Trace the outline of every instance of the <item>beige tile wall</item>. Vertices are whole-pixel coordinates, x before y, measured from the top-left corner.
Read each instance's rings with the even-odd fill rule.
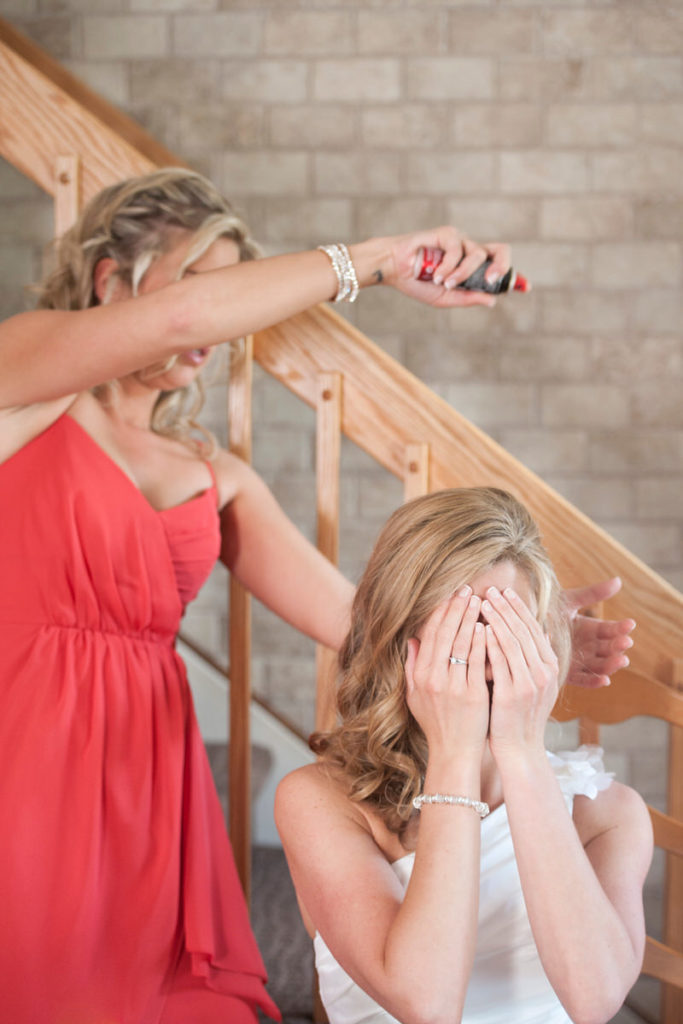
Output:
[[[452,221],[479,239],[503,238],[513,243],[515,265],[535,282],[532,295],[505,297],[495,311],[427,312],[384,292],[364,293],[350,315],[355,323],[677,586],[683,586],[683,428],[681,314],[681,232],[683,225],[683,5],[649,0],[306,0],[2,0],[2,14],[220,185],[246,215],[268,252]],[[257,374],[256,462],[292,515],[309,533],[312,529],[312,415],[287,394]],[[38,274],[40,242],[50,233],[50,210],[33,188],[4,166],[0,170],[3,239],[0,245],[0,304],[5,314],[22,305],[21,283]],[[349,448],[344,452],[343,567],[356,576],[382,520],[401,497],[399,484],[378,473],[364,455]],[[256,683],[301,723],[311,723],[310,646],[259,610]],[[615,766],[652,799],[663,804],[664,742],[661,731],[643,723],[607,740]],[[224,575],[218,571],[187,618],[190,630],[224,656]],[[222,391],[211,394],[210,420],[223,435]]]

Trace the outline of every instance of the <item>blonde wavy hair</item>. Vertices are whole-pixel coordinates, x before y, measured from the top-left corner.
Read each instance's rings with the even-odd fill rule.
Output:
[[[179,278],[218,238],[229,238],[237,244],[241,262],[260,256],[260,250],[249,234],[248,228],[229,203],[206,178],[191,170],[170,167],[120,182],[101,191],[87,204],[76,222],[55,244],[53,269],[36,288],[39,308],[70,310],[84,309],[98,304],[94,283],[95,268],[102,258],[112,258],[118,266],[117,278],[129,286],[133,295],[137,294],[142,278],[156,258],[177,243],[178,228],[193,235],[192,242],[179,272]],[[154,407],[151,427],[156,432],[191,444],[192,432],[198,430],[210,438],[195,420],[204,402],[204,386],[199,375],[190,387],[162,393]],[[116,382],[106,382],[92,389],[101,401],[114,400]],[[154,367],[155,373],[171,368],[174,357],[161,367]]]
[[[312,735],[311,748],[346,781],[351,800],[368,802],[392,832],[402,835],[412,813],[412,799],[420,792],[426,768],[427,746],[424,734],[408,708],[405,695],[404,665],[409,638],[416,636],[432,610],[462,586],[504,560],[510,562],[527,576],[537,605],[536,616],[551,641],[560,663],[560,680],[565,678],[570,656],[570,631],[559,582],[541,541],[539,529],[525,507],[512,495],[494,487],[442,490],[414,500],[396,510],[382,530],[356,592],[350,629],[339,655],[337,702],[339,724],[332,731]]]

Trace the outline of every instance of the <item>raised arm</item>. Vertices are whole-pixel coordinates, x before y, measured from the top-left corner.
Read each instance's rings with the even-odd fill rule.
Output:
[[[635,792],[615,783],[593,801],[581,796],[575,797],[573,821],[543,746],[543,729],[557,692],[557,666],[550,644],[526,606],[513,592],[503,594],[493,591],[483,609],[489,623],[487,643],[494,679],[490,745],[501,775],[515,853],[531,927],[545,973],[571,1019],[578,1024],[600,1024],[610,1019],[622,1004],[642,965],[644,938],[642,887],[652,854],[651,826],[644,804]]]
[[[480,819],[472,807],[426,805],[421,812],[414,867],[405,895],[386,855],[374,839],[375,830],[360,809],[347,798],[340,784],[325,775],[324,766],[311,766],[282,781],[276,799],[276,820],[304,914],[341,966],[376,1002],[406,1024],[459,1020],[471,969],[476,939],[479,881]],[[485,684],[483,631],[474,629],[480,606],[469,590],[440,606],[428,621],[419,641],[412,641],[405,669],[409,706],[425,731],[430,748],[424,790],[479,797],[481,760],[488,718],[488,691]],[[469,661],[469,670],[462,664],[448,665],[451,650]]]
[[[337,279],[327,254],[316,250],[249,262],[186,277],[159,290],[144,294],[132,298],[118,294],[116,301],[81,311],[42,310],[18,314],[0,325],[0,409],[56,399],[120,377],[178,353],[195,348],[208,347],[264,328],[337,294]],[[451,227],[411,235],[374,239],[349,247],[360,287],[383,283],[434,306],[492,305],[492,297],[483,293],[453,290],[470,264],[493,253],[496,262],[490,273],[502,273],[510,261],[507,246],[468,249],[464,261],[441,286],[414,280],[413,259],[420,245],[434,245],[445,249],[451,264],[464,256],[463,238]]]

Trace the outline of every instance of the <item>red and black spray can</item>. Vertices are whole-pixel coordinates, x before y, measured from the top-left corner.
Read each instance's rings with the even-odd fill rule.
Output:
[[[485,275],[492,261],[490,257],[464,281],[456,287],[460,289],[474,291],[480,291],[491,294],[504,293],[511,290],[526,292],[531,290],[530,282],[511,268],[503,276],[493,283],[489,282],[485,279]],[[415,278],[422,281],[431,281],[435,272],[443,257],[444,253],[443,249],[432,247],[421,247],[416,254],[414,269]]]

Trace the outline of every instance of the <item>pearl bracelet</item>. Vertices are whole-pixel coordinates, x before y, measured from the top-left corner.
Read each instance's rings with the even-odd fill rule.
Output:
[[[474,800],[464,796],[436,793],[434,794],[420,794],[413,799],[413,805],[419,812],[424,804],[442,804],[457,805],[472,808],[483,819],[491,812],[488,804],[482,801]]]
[[[337,278],[338,288],[334,301],[336,303],[343,301],[354,302],[359,294],[359,286],[356,272],[347,247],[342,243],[330,245],[321,245],[316,248],[326,253],[331,262]]]

